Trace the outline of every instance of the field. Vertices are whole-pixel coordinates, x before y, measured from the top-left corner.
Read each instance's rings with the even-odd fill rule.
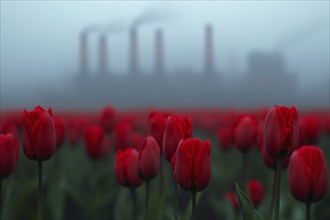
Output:
[[[59,116],[64,119],[66,127],[64,143],[60,146],[49,160],[43,162],[43,219],[132,219],[132,201],[131,190],[127,187],[122,187],[116,180],[114,169],[114,161],[116,150],[115,133],[114,129],[107,133],[111,144],[109,152],[102,158],[90,158],[85,148],[85,143],[82,137],[83,126],[81,127],[75,144],[72,144],[70,118],[85,118],[88,125],[98,122],[99,113],[86,113],[64,112],[58,113],[53,110],[54,117]],[[246,180],[259,180],[265,186],[265,195],[257,210],[266,219],[270,219],[274,174],[274,170],[266,167],[257,146],[247,152],[245,165],[243,165],[243,155],[234,145],[225,151],[221,146],[217,132],[217,128],[227,126],[229,115],[227,110],[215,111],[202,110],[204,111],[179,111],[174,113],[191,115],[193,123],[193,136],[203,140],[210,139],[211,143],[211,153],[212,173],[210,182],[204,191],[197,193],[197,219],[240,219],[240,212],[225,198],[224,193],[228,191],[235,193],[235,185],[236,181],[244,191],[246,189],[242,181],[243,175]],[[22,129],[19,124],[16,132],[20,142],[19,157],[17,167],[11,176],[2,180],[2,219],[36,219],[37,211],[38,167],[36,162],[27,158],[24,154],[23,147]],[[136,219],[173,219],[174,191],[174,180],[170,163],[162,158],[163,183],[159,175],[154,179],[150,181],[150,199],[147,218],[145,212],[146,188],[145,183],[136,188],[137,198],[137,212]],[[288,173],[287,169],[282,172],[282,178],[280,208],[280,219],[296,220],[305,219],[305,205],[293,198],[288,186]],[[148,134],[147,124],[149,111],[117,113],[114,125],[128,116],[133,120],[134,130],[143,137]],[[330,211],[328,207],[330,200],[330,196],[328,192],[321,201],[313,203],[311,215],[313,219],[325,220],[330,218]],[[178,192],[179,202],[179,210],[178,219],[191,219],[191,194],[179,188]],[[330,134],[321,129],[320,136],[314,144],[322,150],[325,156],[328,170],[330,169]],[[322,128],[327,122],[325,111],[321,114],[312,112],[321,118]],[[20,125],[20,113],[14,113],[16,120]],[[260,111],[253,110],[252,114],[258,115]],[[312,114],[308,111],[300,115]],[[4,118],[9,118],[8,113]]]

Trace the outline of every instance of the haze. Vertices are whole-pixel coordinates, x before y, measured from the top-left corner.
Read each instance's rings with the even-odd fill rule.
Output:
[[[97,25],[97,30],[91,33],[88,46],[89,52],[89,66],[90,74],[98,75],[98,34],[108,28],[113,32],[108,34],[108,61],[107,66],[112,75],[126,75],[129,69],[129,30],[132,25],[138,25],[139,69],[144,75],[152,74],[154,67],[154,31],[160,27],[164,34],[164,68],[168,74],[181,70],[201,75],[204,67],[204,29],[206,24],[212,24],[214,37],[214,66],[224,79],[239,78],[247,73],[247,58],[252,51],[260,51],[268,53],[278,52],[284,57],[287,71],[296,76],[298,93],[306,98],[305,103],[314,103],[318,106],[329,106],[329,1],[234,1],[204,2],[190,1],[166,2],[132,1],[116,2],[52,1],[47,2],[37,1],[1,1],[1,100],[0,105],[1,109],[23,107],[30,108],[41,102],[40,93],[59,92],[71,83],[73,78],[79,74],[79,36],[84,29],[93,24]],[[148,11],[154,13],[150,19],[138,21],[139,16]]]

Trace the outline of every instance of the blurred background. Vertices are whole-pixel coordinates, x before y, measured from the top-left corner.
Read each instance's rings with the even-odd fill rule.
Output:
[[[2,208],[2,219],[36,219],[37,189],[37,164],[24,156],[22,138],[22,111],[40,105],[45,108],[52,107],[57,134],[62,133],[62,142],[53,157],[44,163],[44,219],[131,219],[132,204],[130,192],[116,182],[113,165],[116,150],[128,147],[139,149],[144,137],[150,134],[150,118],[153,113],[167,114],[189,115],[193,121],[193,137],[212,140],[212,178],[208,187],[197,198],[197,219],[240,219],[240,213],[225,197],[226,192],[235,192],[235,183],[241,178],[243,166],[248,170],[246,178],[260,180],[265,188],[264,202],[256,209],[269,220],[274,171],[266,167],[262,151],[263,123],[269,108],[276,104],[289,106],[296,105],[299,112],[299,146],[314,144],[322,150],[330,170],[329,67],[329,1],[165,1],[1,1],[0,22],[1,26],[0,133],[12,132],[20,141],[20,151],[18,165],[12,176],[3,181]],[[164,182],[159,176],[151,183],[149,219],[173,219],[173,181],[170,163],[163,162]],[[256,116],[258,120],[258,142],[247,156],[248,168],[244,165],[241,153],[233,143],[232,131],[240,115],[248,113]],[[292,197],[288,185],[288,171],[283,170],[281,201],[281,219],[294,220],[304,219],[305,205]],[[102,126],[109,149],[104,158],[92,159],[85,148],[84,131],[91,125]],[[313,205],[312,218],[324,220],[329,219],[330,193]],[[179,219],[190,219],[190,194],[179,188]],[[136,218],[144,219],[145,184],[137,189],[139,211]]]
[[[51,1],[47,2],[35,1],[1,1],[1,109],[28,108],[40,105],[66,110],[88,109],[92,110],[110,104],[119,109],[158,107],[165,108],[200,107],[254,107],[271,106],[275,104],[296,105],[300,107],[329,108],[329,1],[238,1],[200,2],[196,1],[162,2],[141,1],[137,2],[127,2]]]

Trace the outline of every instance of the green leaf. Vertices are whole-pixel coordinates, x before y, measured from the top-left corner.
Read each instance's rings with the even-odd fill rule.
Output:
[[[244,220],[263,220],[263,218],[254,208],[254,206],[251,200],[247,194],[241,189],[237,183],[236,184],[236,189],[238,196],[241,213]]]
[[[258,212],[259,211],[254,210],[253,220],[264,220],[263,216]]]

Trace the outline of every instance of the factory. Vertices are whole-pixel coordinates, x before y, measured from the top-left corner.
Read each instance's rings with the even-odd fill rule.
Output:
[[[195,107],[199,108],[208,107],[235,107],[258,106],[268,106],[276,103],[289,105],[296,102],[296,80],[293,74],[286,71],[285,60],[281,53],[273,52],[252,51],[247,58],[248,67],[245,73],[231,82],[225,82],[222,72],[215,68],[217,60],[214,59],[216,35],[212,24],[206,24],[204,30],[204,54],[200,54],[204,61],[204,67],[200,74],[192,74],[188,69],[168,74],[164,60],[164,41],[165,35],[163,30],[159,28],[154,31],[154,52],[153,59],[154,66],[152,74],[144,74],[139,65],[139,46],[138,42],[139,34],[138,26],[133,25],[128,29],[129,39],[128,71],[124,74],[114,74],[108,69],[109,63],[107,40],[107,32],[101,32],[98,36],[98,57],[94,57],[98,62],[98,69],[97,74],[92,74],[89,67],[89,34],[93,27],[86,28],[79,35],[79,68],[70,85],[65,89],[55,94],[48,94],[45,98],[58,106],[63,106],[71,108],[97,108],[109,104],[121,108],[144,108],[148,107],[173,108]]]

